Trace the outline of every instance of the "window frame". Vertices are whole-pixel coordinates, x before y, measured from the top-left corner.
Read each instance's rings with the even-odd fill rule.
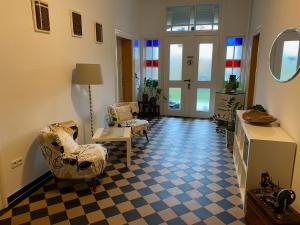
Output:
[[[246,39],[245,35],[229,35],[225,37],[225,48],[224,63],[224,67],[223,72],[224,70],[223,81],[225,86],[228,81],[229,77],[226,80],[226,61],[229,60],[235,60],[234,58],[232,59],[227,59],[227,49],[229,46],[233,46],[233,45],[227,45],[227,39],[230,38],[242,38],[242,45],[234,45],[235,46],[233,47],[240,46],[242,47],[242,50],[241,59],[239,59],[240,63],[239,67],[231,67],[233,71],[234,68],[240,68],[240,74],[237,80],[237,82],[239,82],[238,90],[243,90],[243,84],[245,77],[243,77],[242,71],[244,67],[244,58],[246,53],[245,53]],[[234,50],[233,53],[233,57],[235,53],[235,51]]]
[[[143,63],[142,61],[143,68],[142,73],[143,71],[142,77],[143,75],[143,80],[146,79],[157,80],[159,83],[160,79],[160,67],[161,61],[160,63],[161,51],[161,40],[159,38],[153,37],[155,38],[149,37],[151,38],[144,38],[143,41]],[[158,75],[157,79],[153,79],[153,66],[151,66],[152,69],[151,74],[151,78],[147,78],[146,70],[147,66],[146,64],[148,59],[147,60],[146,53],[146,48],[151,46],[147,46],[146,43],[149,39],[150,40],[152,41],[152,47],[151,45],[152,51],[152,57],[151,61],[157,60],[158,62],[158,66],[156,67],[158,71]],[[158,59],[153,59],[153,49],[154,47],[158,47]],[[153,41],[155,40],[159,41],[158,42],[158,46],[153,46]]]
[[[222,12],[222,3],[220,2],[216,2],[212,3],[199,3],[195,4],[175,5],[167,5],[165,9],[165,14],[164,19],[165,17],[164,28],[164,32],[168,34],[176,33],[197,32],[207,32],[212,33],[216,32],[216,33],[220,31],[222,22],[221,18]],[[191,15],[194,14],[194,23],[192,24],[183,24],[169,25],[167,24],[168,18],[168,8],[175,7],[188,7],[188,6],[194,8],[190,16],[189,20],[191,21]],[[196,24],[195,14],[196,10],[196,7],[200,5],[207,5],[218,6],[218,23],[214,23],[215,15],[215,7],[214,10],[213,16],[212,20],[212,24]],[[173,31],[172,28],[175,27],[182,27],[180,26],[184,26],[188,27],[187,30],[183,30]],[[208,25],[212,27],[211,29],[205,29],[197,30],[196,27],[199,26],[206,26]],[[218,29],[214,29],[214,26],[218,26]],[[170,29],[172,30],[168,30],[168,28]],[[194,29],[191,28],[194,27]]]

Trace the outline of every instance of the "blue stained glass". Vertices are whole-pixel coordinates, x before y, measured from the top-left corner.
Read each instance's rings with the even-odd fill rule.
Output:
[[[153,39],[153,47],[159,47],[159,40],[155,39],[154,41]]]
[[[137,48],[139,47],[139,40],[134,40],[134,47]]]
[[[152,47],[152,40],[146,40],[145,45],[146,43],[146,47]]]
[[[243,38],[237,37],[228,37],[227,40],[227,46],[239,46],[243,44]]]

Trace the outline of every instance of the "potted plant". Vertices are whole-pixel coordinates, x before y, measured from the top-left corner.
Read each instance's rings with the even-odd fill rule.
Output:
[[[152,105],[156,105],[156,104],[159,100],[160,96],[162,93],[162,89],[158,87],[158,82],[157,80],[147,79],[145,77],[144,81],[143,94],[143,102],[147,102],[149,101]]]
[[[229,148],[232,153],[233,148],[234,138],[235,127],[236,119],[236,110],[238,110],[243,109],[243,105],[242,105],[238,102],[235,101],[235,97],[231,97],[228,101],[226,105],[226,113],[222,114],[216,114],[211,118],[217,125],[217,133],[220,133],[225,136],[226,134],[226,143],[228,150]]]

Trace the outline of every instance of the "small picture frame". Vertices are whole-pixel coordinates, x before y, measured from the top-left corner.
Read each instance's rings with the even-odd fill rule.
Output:
[[[82,16],[79,12],[73,11],[71,11],[71,20],[72,36],[75,37],[82,37],[83,33],[82,28]]]
[[[37,33],[38,32],[49,34],[51,29],[50,28],[50,24],[49,7],[47,2],[39,0],[33,0],[31,1],[32,5],[32,12],[34,24],[34,29]]]
[[[95,22],[95,40],[97,44],[102,44],[103,42],[103,28],[101,23]]]

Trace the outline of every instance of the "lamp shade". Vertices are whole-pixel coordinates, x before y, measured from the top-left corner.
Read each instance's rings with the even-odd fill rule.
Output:
[[[76,64],[76,72],[74,82],[75,84],[92,85],[102,84],[100,65],[101,64]]]

